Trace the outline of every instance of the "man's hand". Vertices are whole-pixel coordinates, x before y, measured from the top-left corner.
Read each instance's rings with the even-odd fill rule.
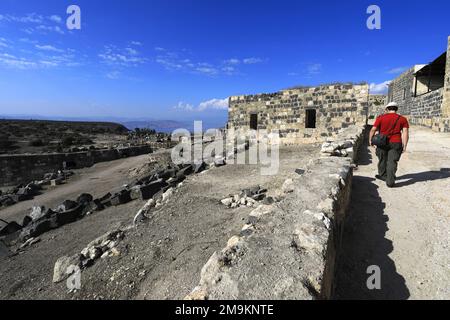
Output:
[[[370,147],[374,146],[372,144],[372,139],[373,137],[376,133],[378,129],[376,128],[378,127],[372,127],[372,128],[369,134],[369,147]]]
[[[407,146],[405,145],[403,145],[403,148],[402,153],[406,153],[407,149]]]

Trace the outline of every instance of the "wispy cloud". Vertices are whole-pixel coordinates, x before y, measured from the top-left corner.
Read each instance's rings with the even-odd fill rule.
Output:
[[[43,16],[35,13],[30,13],[23,16],[17,16],[8,14],[4,15],[0,15],[0,20],[8,22],[29,23],[34,23],[38,24],[43,22],[45,19]]]
[[[61,34],[65,34],[64,33],[63,29],[59,26],[58,25],[54,26],[42,25],[40,25],[35,28],[37,31],[46,32],[53,32]]]
[[[58,25],[64,21],[61,17],[57,15],[45,16],[35,13],[30,13],[23,16],[19,16],[8,14],[0,14],[0,21],[15,24],[23,25],[24,27],[19,29],[28,34],[41,33],[56,32],[54,33],[64,34],[64,30]]]
[[[114,45],[108,45],[104,47],[103,52],[98,55],[102,62],[109,65],[125,67],[135,67],[146,63],[147,59],[141,56],[141,54],[136,50],[128,47],[121,49]]]
[[[183,50],[182,52],[174,52],[161,47],[156,47],[155,50],[157,54],[154,61],[162,66],[169,71],[179,71],[196,74],[200,74],[210,76],[226,75],[228,76],[241,74],[240,70],[238,69],[240,65],[248,65],[263,62],[264,60],[260,58],[252,57],[243,59],[235,58],[226,59],[219,62],[212,62],[196,61],[186,54],[187,50]]]
[[[307,74],[311,76],[312,75],[316,75],[321,73],[322,69],[322,64],[318,63],[311,63],[313,64],[308,64],[307,69]]]
[[[369,89],[371,90],[369,90],[371,94],[387,94],[389,86],[389,84],[392,82],[390,81],[386,81],[378,84],[376,83],[371,83]]]
[[[39,44],[35,45],[36,48],[40,50],[56,52],[64,52],[64,50],[60,49],[58,49],[55,47],[51,45],[37,45]]]
[[[218,99],[214,98],[216,99],[212,99],[205,101],[201,102],[197,107],[195,107],[191,104],[180,101],[177,105],[173,107],[174,109],[186,111],[191,112],[201,112],[207,110],[227,110],[228,108],[228,98],[222,99]]]
[[[0,43],[5,43],[9,46],[7,47],[0,46],[5,51],[1,53],[0,60],[0,66],[4,68],[24,70],[57,67],[75,67],[83,64],[81,57],[77,55],[75,50],[71,49],[61,49],[49,44],[40,44],[36,41],[25,38],[19,39],[20,42],[24,44],[32,45],[33,50],[18,45],[16,48],[16,43],[0,37]]]
[[[53,15],[49,17],[49,21],[50,20],[57,23],[62,23],[62,18],[59,16],[57,15]]]
[[[26,69],[33,69],[39,67],[39,64],[34,61],[29,60],[29,59],[17,57],[13,55],[5,53],[1,53],[0,56],[0,65],[1,65],[8,68],[25,70]]]
[[[262,63],[264,60],[260,58],[252,57],[251,58],[247,58],[243,59],[243,63],[246,64],[253,64]]]
[[[108,79],[115,80],[119,79],[120,73],[119,71],[111,71],[106,74],[106,76]]]
[[[8,40],[4,38],[0,38],[0,47],[7,48],[11,47],[10,46],[10,45]]]
[[[387,71],[388,74],[400,74],[404,72],[410,68],[407,67],[396,67],[398,68],[394,68]]]

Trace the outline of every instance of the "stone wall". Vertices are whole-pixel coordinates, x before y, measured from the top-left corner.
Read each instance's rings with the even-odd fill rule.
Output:
[[[68,163],[76,168],[90,167],[96,163],[114,160],[121,158],[140,155],[153,152],[151,146],[136,146],[132,147],[114,149],[94,150],[85,152],[67,153],[43,154],[19,155],[0,155],[0,186],[15,185],[23,183],[28,183],[33,180],[40,180],[45,173],[52,172],[63,169],[63,162]]]
[[[279,131],[281,143],[286,144],[308,143],[322,141],[335,134],[341,129],[356,124],[365,124],[367,120],[369,89],[367,84],[356,85],[352,84],[336,84],[314,87],[298,88],[281,91],[276,93],[240,96],[234,96],[229,98],[229,108],[228,127],[230,131],[239,129],[245,131],[250,130],[250,124],[251,114],[257,114],[257,130],[267,130],[269,134],[275,130]],[[306,110],[316,110],[316,128],[306,128]]]
[[[405,72],[390,83],[389,87],[388,102],[395,101],[400,105],[399,113],[406,116],[409,120],[411,124],[429,127],[438,132],[450,132],[450,38],[449,36],[448,41],[447,57],[445,70],[444,87],[433,91],[433,80],[431,83],[432,91],[429,93],[427,85],[422,83],[423,81],[419,79],[417,86],[417,96],[414,96],[415,90],[415,72],[419,70],[424,65],[417,65]]]
[[[369,104],[368,115],[368,119],[375,119],[380,115],[382,115],[385,111],[385,107],[387,104],[387,96],[385,95],[369,95]]]
[[[365,133],[364,128],[353,126],[339,133],[337,140],[331,139],[327,142],[351,150],[345,157],[340,153],[337,158],[330,153],[310,162],[303,175],[286,181],[283,190],[286,195],[281,201],[271,205],[261,205],[251,212],[240,234],[232,237],[223,250],[214,253],[202,269],[199,284],[186,298],[195,300],[208,299],[215,300],[234,299],[238,300],[271,299],[296,300],[327,299],[333,296],[335,268],[339,255],[347,208],[350,200],[353,171],[353,161]]]
[[[450,117],[450,36],[448,39],[448,45],[446,63],[445,79],[444,88],[443,99],[442,110],[443,118],[448,119],[446,120],[447,124],[448,124]],[[447,131],[450,132],[450,129]]]
[[[414,79],[414,74],[417,69],[417,66],[411,68],[392,81],[389,85],[388,103],[394,101],[399,105],[399,113],[405,115],[410,115],[411,110],[410,110],[413,97],[414,87],[413,89]]]
[[[442,88],[414,98],[413,98],[410,105],[410,111],[409,118],[411,124],[424,126],[432,128],[439,124],[439,121],[442,115],[442,111],[441,109],[443,97],[443,93],[444,89]]]

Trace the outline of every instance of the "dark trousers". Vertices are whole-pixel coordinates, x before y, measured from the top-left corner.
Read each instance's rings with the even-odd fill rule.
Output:
[[[385,179],[387,186],[391,187],[395,185],[396,174],[398,166],[398,162],[402,156],[403,147],[401,143],[390,143],[384,147],[377,147],[376,154],[379,160],[378,167],[378,171],[379,175]]]

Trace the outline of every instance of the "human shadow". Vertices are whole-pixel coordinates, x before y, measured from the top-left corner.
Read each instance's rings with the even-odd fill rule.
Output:
[[[449,178],[450,178],[450,168],[442,168],[438,171],[430,171],[411,174],[407,174],[396,178],[398,179],[396,180],[408,180],[406,181],[396,183],[396,187],[398,188],[407,186],[422,182],[438,180]]]
[[[378,186],[374,183],[375,179],[370,177],[355,175],[353,179],[351,202],[344,225],[342,241],[338,256],[335,279],[334,299],[350,299],[354,300],[381,299],[400,300],[407,299],[410,295],[404,279],[397,271],[395,263],[389,256],[393,249],[393,242],[386,238],[388,216],[385,212],[386,206],[379,195]],[[368,273],[369,266],[379,266],[381,274],[381,289],[370,290],[367,285],[367,280],[374,273]],[[368,148],[362,147],[359,156],[361,162],[370,162]]]

